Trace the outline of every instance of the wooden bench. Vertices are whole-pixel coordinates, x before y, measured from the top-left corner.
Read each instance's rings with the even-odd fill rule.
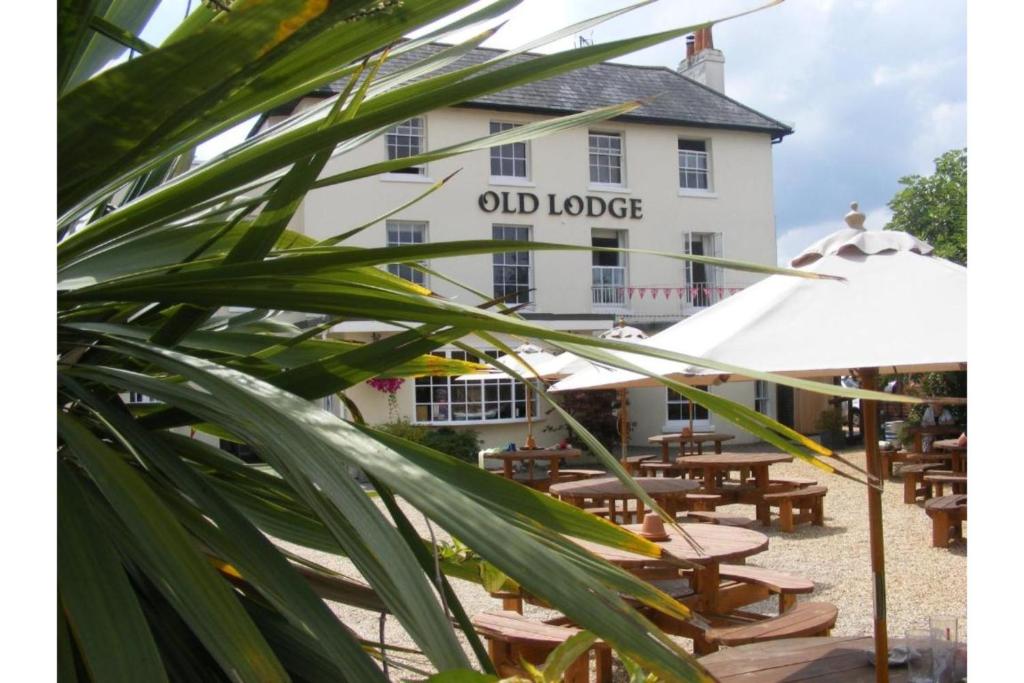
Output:
[[[733,626],[714,627],[705,631],[704,638],[712,645],[735,646],[781,639],[815,636],[827,636],[835,624],[838,614],[837,608],[833,604],[804,602],[798,604],[780,616],[754,621]]]
[[[962,539],[962,524],[967,518],[967,496],[963,494],[956,494],[929,499],[925,504],[925,511],[932,520],[932,546],[946,548],[952,538]]]
[[[930,498],[944,497],[944,489],[946,484],[950,485],[953,494],[966,494],[967,482],[967,475],[956,473],[949,471],[938,471],[934,470],[924,474],[924,483],[931,488]]]
[[[817,485],[817,481],[803,477],[773,477],[769,479],[769,486],[771,489],[784,487],[788,489],[799,489],[806,488]],[[748,483],[756,483],[752,481]]]
[[[921,463],[917,464],[905,465],[899,470],[903,478],[904,486],[904,495],[903,499],[905,504],[914,504],[919,496],[923,496],[925,499],[930,498],[930,486],[922,486],[924,473],[930,470],[942,467],[937,463]]]
[[[713,512],[718,504],[723,502],[723,496],[719,494],[703,493],[698,492],[694,493],[685,493],[685,500],[688,511],[698,511]]]
[[[667,463],[650,461],[648,462],[641,462],[638,467],[640,476],[645,477],[652,477],[663,476],[681,476],[683,472],[682,468],[674,463]]]
[[[523,660],[535,665],[543,664],[548,654],[581,630],[569,626],[557,625],[531,620],[515,612],[504,611],[483,612],[472,618],[472,623],[477,632],[486,640],[489,654],[500,676],[527,676],[520,664]],[[566,669],[563,680],[569,683],[585,683],[590,680],[589,671],[589,654],[594,651],[596,662],[596,683],[611,683],[611,652],[607,645],[599,642]]]
[[[771,492],[763,495],[763,502],[769,507],[778,507],[780,528],[784,532],[791,532],[798,523],[809,522],[816,526],[823,526],[824,522],[823,511],[823,501],[828,489],[823,486],[809,486],[809,487],[787,491]],[[770,516],[760,520],[765,523],[770,524]]]
[[[749,518],[723,512],[693,510],[688,512],[684,515],[679,517],[679,522],[690,523],[707,523],[746,528],[752,526],[756,520]]]
[[[573,481],[607,476],[608,473],[602,470],[590,469],[560,469],[558,474],[559,476],[559,481]]]
[[[791,610],[796,604],[796,595],[812,593],[814,589],[814,585],[812,581],[798,576],[770,569],[749,565],[743,565],[721,564],[719,570],[720,579],[737,582],[741,584],[761,587],[779,598],[779,613],[783,614]]]

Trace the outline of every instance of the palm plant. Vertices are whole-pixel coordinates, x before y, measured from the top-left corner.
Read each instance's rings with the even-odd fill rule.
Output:
[[[616,648],[633,665],[670,680],[702,680],[701,666],[619,597],[624,594],[679,619],[690,616],[683,604],[564,540],[565,534],[657,557],[658,547],[605,521],[422,446],[323,411],[315,401],[374,377],[466,373],[478,365],[432,357],[429,352],[473,334],[504,348],[494,333],[528,336],[596,360],[620,363],[608,350],[636,350],[618,342],[578,337],[532,325],[495,300],[461,305],[389,274],[379,266],[519,249],[516,242],[455,242],[384,249],[354,249],[344,242],[364,225],[320,243],[286,229],[306,192],[389,170],[554,132],[623,114],[639,105],[631,102],[529,125],[421,155],[321,178],[325,162],[364,143],[395,123],[430,110],[635,51],[693,31],[685,27],[516,62],[509,57],[621,14],[621,10],[571,26],[476,66],[437,72],[493,33],[487,30],[405,70],[379,73],[387,57],[498,17],[519,1],[498,0],[458,20],[450,16],[470,0],[241,0],[200,4],[157,48],[135,36],[158,2],[61,1],[58,8],[58,522],[58,649],[61,680],[383,680],[381,644],[359,640],[328,608],[322,598],[394,615],[437,671],[494,670],[448,583],[448,575],[480,581],[492,566]],[[339,95],[193,168],[195,146],[236,124],[335,80],[347,84]],[[818,445],[757,413],[688,386],[672,387],[777,446],[826,468]],[[452,562],[417,536],[396,502],[396,495],[467,544],[482,561]],[[321,338],[340,317],[403,321],[408,331],[365,345]],[[346,556],[357,566],[366,585],[327,572],[276,546],[271,538]],[[187,435],[189,428],[251,445],[268,464],[261,470]],[[566,420],[623,481],[630,481],[611,455],[562,411]],[[349,476],[349,466],[366,472],[389,515]],[[748,375],[813,390],[820,384],[745,371]],[[688,255],[716,265],[770,273],[776,269]],[[412,41],[401,38],[426,25],[441,26]],[[133,58],[103,70],[109,59],[130,50]],[[154,397],[156,403],[128,403],[129,392]],[[458,642],[461,629],[473,649],[474,664]],[[530,242],[533,250],[571,247]],[[698,360],[657,351],[671,360]]]

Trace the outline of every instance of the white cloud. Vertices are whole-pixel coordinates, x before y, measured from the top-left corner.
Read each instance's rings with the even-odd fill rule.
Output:
[[[950,149],[966,146],[966,100],[938,102],[922,117],[910,150],[913,172],[929,175],[934,172],[934,159]]]
[[[931,80],[952,67],[964,63],[961,57],[932,61],[917,61],[905,64],[890,65],[886,64],[876,67],[872,76],[872,83],[876,86],[902,85],[908,82],[919,82]]]

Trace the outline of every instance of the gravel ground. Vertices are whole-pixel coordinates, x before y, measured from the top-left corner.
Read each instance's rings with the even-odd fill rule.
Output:
[[[799,526],[793,534],[780,533],[775,521],[770,529],[754,527],[770,536],[769,550],[748,559],[749,564],[791,572],[815,581],[816,592],[800,599],[831,602],[839,608],[839,618],[832,635],[872,634],[872,599],[866,489],[860,484],[828,475],[802,463],[772,465],[772,475],[813,477],[830,489],[825,500],[825,527]],[[908,628],[927,627],[929,615],[951,615],[960,619],[962,638],[966,638],[967,576],[966,540],[953,543],[949,549],[931,548],[931,522],[923,510],[923,504],[905,505],[902,501],[902,484],[898,478],[888,481],[883,496],[887,585],[888,630],[892,637],[902,637]],[[379,615],[329,602],[341,619],[358,634],[371,640],[379,640]],[[453,579],[453,585],[468,614],[500,608],[500,603],[475,584]],[[348,559],[293,547],[310,559],[353,578],[359,575]],[[393,617],[385,622],[385,642],[410,647],[415,646]],[[404,504],[405,511],[422,536],[429,539],[429,531],[422,515]],[[752,506],[722,506],[718,509],[753,517]],[[844,457],[863,467],[863,452],[848,451]],[[527,605],[526,615],[545,617],[552,613]],[[752,608],[769,613],[778,608],[771,600]],[[430,668],[422,657],[413,656],[409,661],[421,667]],[[392,679],[410,678],[410,673],[391,670]],[[450,537],[434,524],[434,532],[439,541]],[[689,640],[679,640],[689,650]],[[737,447],[731,450],[758,450]],[[616,666],[617,679],[622,671]]]

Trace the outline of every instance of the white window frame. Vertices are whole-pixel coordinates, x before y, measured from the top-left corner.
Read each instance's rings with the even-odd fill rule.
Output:
[[[603,189],[620,190],[626,188],[625,135],[623,131],[601,130],[588,130],[588,179],[590,188],[599,190]],[[617,156],[618,160],[619,182],[594,180],[595,169],[599,178],[602,166],[599,159],[596,167],[593,159],[594,155],[607,157],[611,160]],[[594,146],[595,141],[606,139],[618,139],[619,143],[618,154],[610,147]],[[614,167],[609,163],[607,167],[610,171]]]
[[[456,376],[429,376],[415,379],[412,395],[413,408],[412,415],[414,424],[439,425],[509,424],[526,422],[526,392],[524,383],[508,378],[478,379],[459,381]],[[539,411],[538,393],[536,389],[528,393],[532,402],[533,422],[543,421],[544,417]],[[465,359],[469,356],[463,351],[456,349],[444,349],[430,354],[441,357]],[[500,355],[496,350],[486,350],[487,355],[495,356]],[[452,400],[459,395],[465,396],[465,400],[459,401]],[[480,396],[472,401],[468,400],[471,395]],[[504,412],[508,417],[499,417]],[[497,417],[486,417],[492,413]],[[460,414],[463,418],[457,419]]]
[[[595,301],[595,288],[600,287],[595,281],[595,268],[605,268],[610,266],[598,266],[593,264],[593,260],[599,252],[592,252],[595,256],[592,256],[591,279],[591,302],[593,310],[602,311],[617,311],[625,312],[629,310],[630,300],[628,296],[629,280],[629,269],[628,254],[621,252],[615,253],[620,265],[612,267],[622,268],[622,302],[611,302]],[[600,228],[591,228],[591,243],[592,247],[594,238],[616,238],[619,248],[628,248],[628,231],[623,230]]]
[[[518,270],[522,266],[518,263],[505,263],[511,254],[517,255],[525,253],[528,261],[526,265],[527,277],[527,295],[528,301],[515,301],[511,299],[503,299],[504,303],[510,305],[525,304],[525,310],[531,310],[535,304],[534,275],[534,256],[532,251],[518,252],[496,252],[492,254],[492,292],[495,297],[503,296],[498,291],[497,268],[510,266]],[[506,239],[506,236],[495,236],[495,231],[516,230],[526,230],[526,241],[532,241],[533,227],[529,225],[502,223],[494,223],[492,227],[492,240]],[[522,286],[517,277],[515,285]]]
[[[755,380],[754,387],[754,407],[755,411],[770,417],[772,416],[772,405],[770,383],[763,380]]]
[[[425,116],[417,116],[396,124],[387,130],[384,136],[387,161],[419,155],[427,152],[427,124]],[[426,179],[427,173],[426,163],[418,165],[412,165],[407,167],[415,171],[405,172],[396,169],[384,175],[391,180],[405,180],[420,181]],[[402,136],[417,140],[417,148],[414,152],[412,144],[407,145],[409,154],[400,154],[402,146],[393,137]],[[419,136],[414,135],[412,129],[412,122],[419,122]]]
[[[677,184],[680,196],[715,196],[714,176],[712,158],[711,140],[703,138],[694,138],[680,135],[677,139]],[[683,176],[687,173],[704,175],[706,184],[705,188],[684,186]],[[696,142],[704,144],[704,151],[700,152],[692,150],[680,150],[678,146],[680,142]],[[702,158],[705,168],[699,168]]]
[[[665,403],[665,416],[666,420],[662,430],[669,433],[678,432],[690,425],[688,407],[690,402],[666,386]],[[693,423],[694,431],[714,431],[711,411],[695,403],[695,414]],[[672,404],[680,405],[682,419],[670,419],[670,408]],[[706,417],[697,417],[697,411],[706,411]],[[708,391],[710,386],[700,386],[696,388]],[[680,398],[674,398],[672,394],[676,394]]]
[[[429,225],[428,221],[402,220],[387,220],[385,226],[385,239],[387,247],[402,246],[409,244],[429,244]],[[429,281],[426,273],[415,269],[407,263],[387,264],[385,268],[390,273],[414,283],[429,288]],[[422,241],[413,240],[407,241],[402,239],[405,230],[409,230],[410,234],[418,229],[422,234]],[[398,230],[399,240],[392,240],[392,229]],[[419,262],[426,267],[428,262]]]
[[[489,148],[488,163],[490,184],[521,185],[532,186],[531,149],[528,141],[509,143],[502,145],[496,145]],[[524,124],[510,121],[490,120],[489,125],[489,133],[493,134],[518,127]],[[494,174],[493,164],[496,159],[496,153],[500,168],[503,161],[511,161],[513,165],[513,175]],[[522,160],[524,167],[524,175],[520,176],[514,174],[515,168],[515,162],[520,160],[515,153],[515,147],[521,145],[523,153]],[[511,148],[511,157],[505,156],[506,148]]]
[[[694,263],[690,261],[684,261],[683,268],[684,293],[681,299],[684,312],[690,312],[708,307],[722,299],[724,295],[719,295],[718,290],[725,288],[724,268],[704,264],[706,281],[695,282],[693,278],[693,271]],[[692,244],[696,238],[700,238],[704,248],[703,256],[723,258],[724,246],[724,235],[720,232],[686,231],[683,235],[683,253],[687,255],[692,254]],[[709,290],[706,294],[703,289],[699,292],[697,297],[693,297],[692,290],[695,285],[702,288],[707,287]]]

